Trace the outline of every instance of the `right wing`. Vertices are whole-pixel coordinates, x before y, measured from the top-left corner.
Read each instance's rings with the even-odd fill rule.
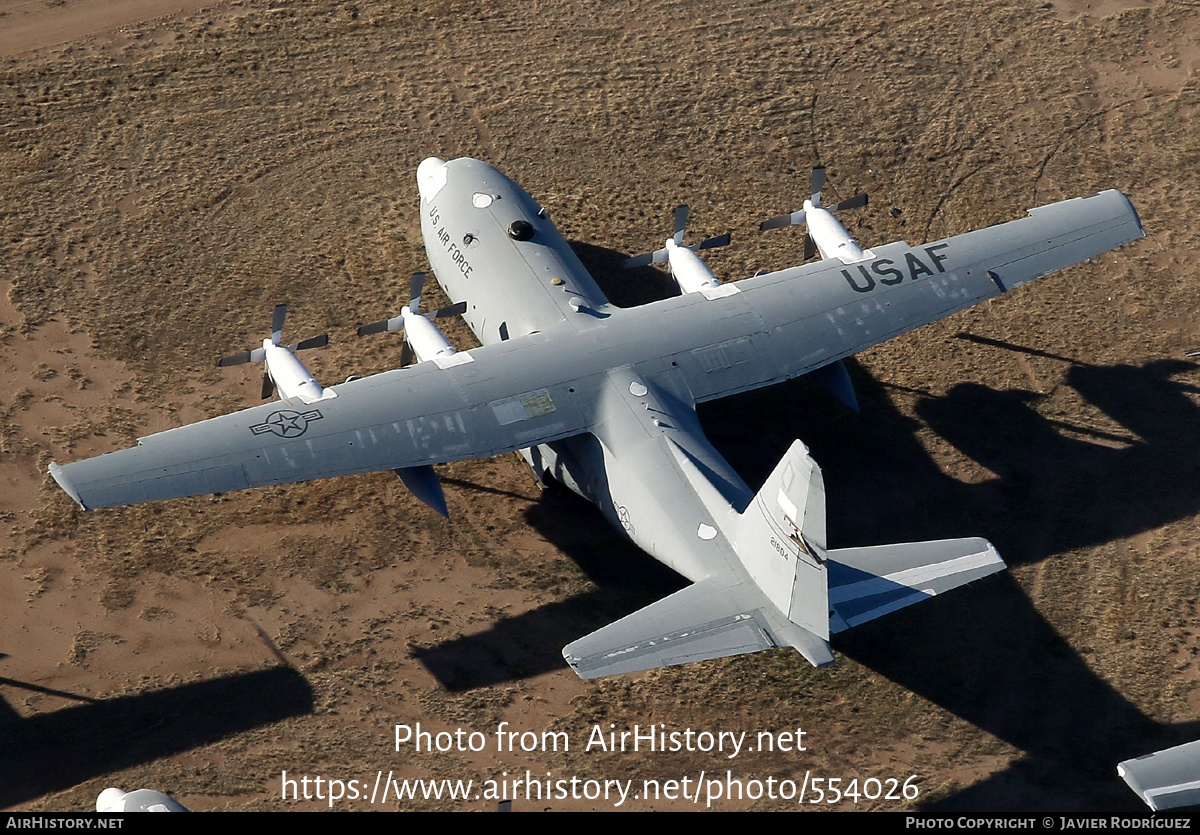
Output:
[[[823,261],[760,275],[722,286],[724,298],[717,301],[696,298],[688,304],[724,304],[730,316],[744,321],[743,332],[725,341],[671,357],[686,372],[688,384],[697,401],[709,400],[798,377],[995,296],[1144,236],[1135,208],[1121,192],[1112,190],[1031,209],[1028,217],[918,246],[900,242],[872,248],[873,258],[847,266],[838,261]]]

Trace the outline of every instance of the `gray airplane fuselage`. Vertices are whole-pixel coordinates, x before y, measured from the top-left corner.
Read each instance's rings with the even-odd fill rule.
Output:
[[[573,387],[594,425],[591,432],[521,451],[540,479],[548,475],[597,506],[605,517],[642,549],[694,582],[705,578],[716,566],[738,561],[730,543],[678,466],[668,442],[676,444],[711,473],[713,483],[731,507],[743,508],[754,495],[703,434],[696,417],[694,399],[685,380],[668,358],[647,355],[635,344],[625,343],[629,349],[628,364],[614,368],[607,359],[599,373],[577,380]],[[484,345],[554,328],[563,358],[602,353],[609,358],[620,346],[611,340],[624,311],[611,305],[547,214],[524,190],[490,165],[470,158],[449,162],[445,184],[421,207],[422,229],[430,265],[450,299],[467,302],[466,321]],[[574,335],[562,341],[563,330]]]

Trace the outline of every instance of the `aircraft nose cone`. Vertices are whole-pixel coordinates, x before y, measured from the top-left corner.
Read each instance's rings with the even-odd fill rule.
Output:
[[[110,787],[102,791],[97,799],[96,812],[119,812],[123,811],[123,803],[127,793],[116,787]]]
[[[445,186],[447,175],[447,163],[438,157],[430,157],[422,161],[417,168],[417,182],[420,195],[424,202],[428,202]]]

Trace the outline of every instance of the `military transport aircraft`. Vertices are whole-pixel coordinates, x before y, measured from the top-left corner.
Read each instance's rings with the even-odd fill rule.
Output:
[[[803,443],[796,440],[756,494],[704,437],[695,404],[808,374],[852,354],[1144,235],[1137,214],[1124,194],[1108,191],[1030,210],[1026,218],[915,247],[902,242],[875,248],[870,258],[850,264],[828,260],[711,286],[632,309],[612,306],[540,205],[498,170],[479,160],[429,158],[417,170],[422,228],[429,260],[440,283],[482,343],[478,349],[425,356],[413,365],[294,397],[274,378],[279,335],[264,343],[264,360],[283,400],[148,436],[132,448],[49,469],[60,486],[85,509],[390,469],[419,485],[435,508],[442,495],[432,464],[520,451],[541,480],[554,479],[591,501],[637,545],[693,584],[564,647],[564,658],[579,675],[590,678],[790,645],[816,666],[832,662],[830,635],[1004,568],[991,543],[979,538],[837,549],[827,548],[822,474]],[[306,381],[291,357],[279,363],[280,375]]]

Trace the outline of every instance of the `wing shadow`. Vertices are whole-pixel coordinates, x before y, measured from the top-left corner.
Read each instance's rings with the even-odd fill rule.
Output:
[[[1129,537],[1200,511],[1200,493],[1179,486],[1196,484],[1200,458],[1194,440],[1200,433],[1200,410],[1188,395],[1196,389],[1173,378],[1195,366],[1167,360],[1140,367],[1073,364],[1065,381],[1102,414],[1090,426],[1072,425],[1038,415],[1034,393],[960,384],[942,398],[920,397],[916,422],[892,409],[884,388],[851,365],[863,412],[853,417],[821,392],[790,384],[705,407],[705,425],[714,443],[752,486],[758,484],[794,436],[804,438],[826,474],[830,543],[836,546],[982,535],[992,540],[1011,565],[1036,563],[1068,551]],[[1086,660],[1044,619],[1012,577],[1004,573],[847,632],[834,641],[837,650],[1028,754],[1012,768],[929,806],[937,811],[1145,810],[1114,773],[1117,761],[1196,738],[1200,722],[1166,726],[1149,718],[1089,667]],[[996,476],[972,484],[943,474],[914,434],[922,422]]]
[[[7,808],[59,791],[103,775],[200,747],[248,730],[313,712],[313,692],[306,679],[291,667],[272,667],[135,695],[90,701],[22,719],[8,704],[0,714],[0,783],[0,808]],[[29,688],[26,684],[4,680],[0,686]]]
[[[611,527],[591,504],[560,487],[543,495],[542,500],[525,510],[526,522],[577,564],[597,588],[560,602],[547,604],[520,615],[498,619],[484,631],[413,650],[413,654],[448,691],[457,692],[533,676],[565,667],[561,648],[572,641],[683,587],[687,581],[638,549]]]

